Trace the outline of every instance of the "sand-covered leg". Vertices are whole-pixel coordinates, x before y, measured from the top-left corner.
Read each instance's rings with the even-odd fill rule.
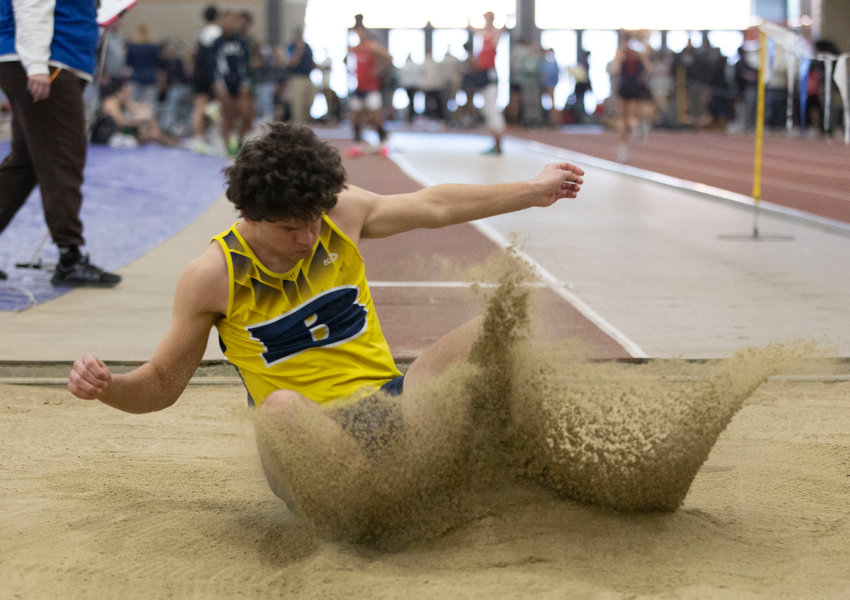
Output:
[[[325,493],[329,486],[344,490],[355,485],[360,473],[369,469],[368,461],[362,448],[353,437],[347,434],[339,424],[332,419],[328,411],[299,394],[289,391],[279,391],[271,395],[253,417],[259,451],[272,490],[287,503],[288,507],[294,512],[307,516],[320,513],[327,520],[335,519],[333,496]],[[327,481],[331,466],[344,459],[347,469],[343,472],[335,474],[334,481]]]

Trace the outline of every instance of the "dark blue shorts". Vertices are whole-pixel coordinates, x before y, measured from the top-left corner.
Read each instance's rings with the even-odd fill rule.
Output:
[[[331,411],[330,415],[345,431],[351,435],[371,454],[404,436],[401,401],[394,399],[402,393],[404,376],[399,376],[384,384],[377,393]],[[388,400],[383,394],[392,397]]]
[[[240,77],[225,77],[223,81],[229,95],[233,98],[238,97],[243,90],[249,88],[249,81]]]
[[[381,391],[391,396],[397,396],[402,394],[403,390],[404,375],[401,375],[389,381],[380,387],[380,392]]]

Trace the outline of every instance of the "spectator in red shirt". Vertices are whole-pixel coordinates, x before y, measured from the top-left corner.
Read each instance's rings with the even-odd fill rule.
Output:
[[[376,130],[379,136],[381,153],[386,153],[385,143],[387,135],[383,125],[381,83],[378,74],[383,67],[391,64],[392,58],[387,49],[371,37],[370,33],[362,24],[362,19],[358,19],[354,29],[359,37],[359,44],[349,48],[346,61],[350,68],[353,58],[357,87],[349,96],[350,116],[354,131],[354,140],[357,144],[349,150],[349,155],[360,155],[363,151],[362,128],[364,120]]]

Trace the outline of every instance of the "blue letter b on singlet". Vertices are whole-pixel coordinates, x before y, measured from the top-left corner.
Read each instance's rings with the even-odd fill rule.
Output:
[[[355,286],[345,286],[327,291],[313,298],[304,304],[273,320],[245,328],[251,333],[251,337],[264,345],[265,351],[262,355],[267,367],[275,364],[311,348],[338,345],[356,337],[365,330],[367,312],[363,305],[357,302],[359,289]]]

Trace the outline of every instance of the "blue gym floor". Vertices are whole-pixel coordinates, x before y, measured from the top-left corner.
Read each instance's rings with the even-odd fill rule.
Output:
[[[116,149],[92,144],[89,148],[84,177],[82,218],[86,243],[83,252],[89,253],[94,264],[111,271],[119,269],[141,256],[191,223],[224,192],[222,169],[229,163],[222,157],[198,155],[184,149],[146,146],[135,149]],[[47,233],[38,187],[0,237],[0,267],[10,278],[0,282],[0,311],[22,310],[60,296],[70,289],[51,286],[50,279],[58,254],[57,248],[49,238],[39,253],[38,248]],[[0,157],[6,157],[10,147],[8,142],[0,142]],[[16,263],[40,263],[43,268],[17,268]]]

